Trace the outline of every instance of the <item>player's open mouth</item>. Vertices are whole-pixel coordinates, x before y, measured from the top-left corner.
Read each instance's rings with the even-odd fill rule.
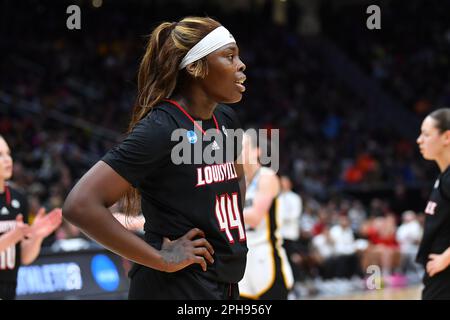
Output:
[[[240,91],[243,92],[246,90],[245,86],[242,84],[246,81],[246,77],[244,77],[236,81],[235,82]]]

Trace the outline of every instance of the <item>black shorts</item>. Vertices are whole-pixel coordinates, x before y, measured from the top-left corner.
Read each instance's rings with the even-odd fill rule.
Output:
[[[286,287],[284,279],[281,277],[277,277],[272,286],[272,287],[259,297],[259,300],[286,300],[288,299],[288,295],[290,290]]]
[[[0,299],[3,300],[14,300],[16,296],[16,291],[17,283],[4,282],[0,282]]]
[[[433,277],[429,277],[426,273],[423,280],[424,286],[422,293],[422,300],[450,300],[450,267],[443,271],[434,275]]]
[[[142,266],[134,266],[129,275],[131,279],[130,285],[129,296],[129,300],[235,300],[239,298],[239,292],[237,284],[222,283],[213,281],[204,277],[198,272],[190,270],[183,270],[173,273],[166,273]]]

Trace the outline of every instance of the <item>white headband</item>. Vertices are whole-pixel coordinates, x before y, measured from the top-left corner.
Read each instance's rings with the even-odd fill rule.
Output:
[[[234,42],[235,44],[235,39],[225,27],[221,26],[212,31],[201,40],[197,44],[191,48],[181,62],[179,66],[179,70],[183,69],[189,64],[194,62],[206,56],[212,52],[227,44]]]

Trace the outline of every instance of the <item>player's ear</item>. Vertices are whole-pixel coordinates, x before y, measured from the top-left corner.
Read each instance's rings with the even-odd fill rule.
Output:
[[[450,145],[450,130],[446,130],[443,134],[444,143],[447,147],[448,146]]]
[[[186,72],[193,78],[199,78],[203,79],[207,76],[208,70],[207,63],[205,59],[201,59],[196,61],[195,61],[186,66]]]
[[[202,70],[201,60],[198,60],[186,66],[186,71],[191,77],[196,78],[201,78]]]
[[[186,70],[187,72],[190,76],[195,77],[195,73],[196,65],[195,63],[191,63],[186,66]]]

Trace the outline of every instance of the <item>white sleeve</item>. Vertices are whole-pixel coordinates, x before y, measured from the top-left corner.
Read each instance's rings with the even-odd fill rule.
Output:
[[[299,219],[299,218],[301,214],[302,206],[301,199],[298,195],[289,193],[291,194],[287,194],[280,198],[282,204],[281,206],[283,219],[290,220]]]

